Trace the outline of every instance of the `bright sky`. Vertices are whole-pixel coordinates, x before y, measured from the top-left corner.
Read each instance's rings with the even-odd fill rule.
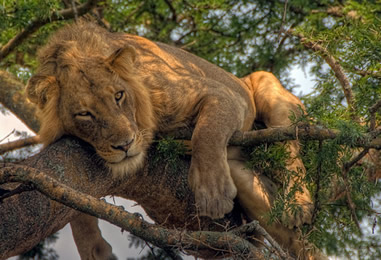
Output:
[[[114,254],[120,259],[125,259],[128,257],[137,257],[140,253],[144,254],[141,249],[129,248],[128,246],[130,242],[128,238],[128,233],[126,232],[122,233],[120,228],[101,220],[100,225],[103,237],[112,245]],[[65,228],[59,231],[59,240],[55,243],[54,247],[61,259],[80,259],[71,234],[71,230],[68,223]],[[0,113],[0,140],[4,139],[5,137],[15,129],[19,131],[25,131],[32,135],[33,133],[19,120],[15,116],[9,115],[4,115]],[[296,89],[294,94],[299,95],[301,93],[305,95],[311,92],[314,84],[310,77],[299,68],[294,68],[291,72],[291,77],[295,79],[296,84],[300,85],[301,87]],[[138,212],[142,214],[147,221],[148,218],[142,211],[141,207],[132,207],[134,203],[120,198],[115,198],[116,205],[121,205],[130,212]],[[14,135],[12,135],[2,141],[2,143],[17,139]],[[107,198],[108,202],[113,203],[112,199]],[[187,257],[183,259],[195,259],[192,257]]]

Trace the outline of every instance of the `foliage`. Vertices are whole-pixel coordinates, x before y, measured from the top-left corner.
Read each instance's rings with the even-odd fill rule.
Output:
[[[160,161],[164,162],[167,166],[167,168],[173,172],[177,172],[178,170],[180,158],[184,156],[187,151],[186,145],[181,142],[182,141],[177,141],[172,138],[168,137],[161,139],[157,142],[156,147],[155,157],[154,159],[156,164]]]
[[[356,165],[345,171],[343,166],[360,151],[353,148],[353,141],[369,130],[371,115],[368,108],[381,99],[381,4],[380,0],[325,0],[321,1],[305,0],[274,1],[188,0],[129,0],[125,1],[105,0],[98,3],[98,15],[110,30],[134,33],[154,40],[168,43],[185,49],[239,76],[258,70],[272,71],[289,90],[295,87],[289,72],[293,66],[309,67],[315,82],[314,92],[302,98],[309,114],[302,120],[341,130],[341,135],[334,141],[306,141],[302,143],[302,158],[307,170],[307,180],[317,208],[312,224],[303,228],[308,238],[329,254],[348,258],[381,259],[381,240],[378,235],[381,231],[380,183],[369,181],[364,165]],[[0,5],[0,48],[4,45],[32,21],[48,17],[60,10],[70,7],[69,1],[48,0],[27,0],[19,1],[5,0]],[[0,68],[13,73],[25,82],[36,68],[36,50],[46,41],[48,36],[66,22],[54,22],[43,26],[18,45],[12,53],[0,61]],[[286,154],[283,145],[269,145],[255,147],[246,153],[251,157],[248,167],[268,174],[272,171],[284,171]],[[164,160],[176,170],[177,161],[186,151],[185,147],[170,138],[157,143],[158,160]],[[348,80],[354,99],[349,101],[344,94],[342,84],[335,73],[325,62],[326,55],[331,55],[343,69]],[[277,199],[273,212],[275,218],[280,216],[283,208],[292,207],[291,199],[292,191]],[[348,188],[355,207],[355,215],[359,219],[361,233],[354,220],[346,196],[335,197],[336,193]],[[321,46],[325,52],[312,50],[305,43]],[[352,101],[355,108],[355,115],[349,111],[348,106]],[[376,114],[376,125],[380,126],[381,116]],[[338,145],[344,141],[346,145]]]

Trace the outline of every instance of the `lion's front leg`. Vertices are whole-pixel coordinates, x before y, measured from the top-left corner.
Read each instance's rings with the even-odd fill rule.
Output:
[[[106,260],[117,259],[112,253],[112,248],[107,241],[105,241],[98,226],[98,219],[92,216],[82,213],[70,223],[73,235],[78,251],[80,255],[81,259],[92,260]]]
[[[197,207],[200,215],[207,216],[214,218],[221,218],[233,209],[233,200],[236,196],[237,190],[230,174],[230,170],[227,161],[227,143],[233,133],[242,126],[244,112],[239,110],[241,106],[228,98],[213,97],[205,100],[199,113],[197,122],[192,137],[192,159],[188,177],[190,186],[194,192]]]

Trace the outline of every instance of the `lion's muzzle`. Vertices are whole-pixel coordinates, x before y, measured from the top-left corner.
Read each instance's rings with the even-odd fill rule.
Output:
[[[123,151],[127,153],[130,148],[132,144],[135,140],[135,134],[134,136],[123,142],[117,143],[119,144],[111,145],[111,148],[115,150],[119,150]]]

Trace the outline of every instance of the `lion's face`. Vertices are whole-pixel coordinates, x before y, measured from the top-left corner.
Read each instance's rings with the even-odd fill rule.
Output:
[[[40,134],[43,141],[48,144],[65,134],[76,136],[92,145],[98,154],[116,174],[128,173],[134,171],[142,164],[146,149],[151,139],[153,127],[152,120],[152,111],[148,94],[144,92],[144,88],[137,81],[125,76],[131,67],[123,63],[131,64],[131,58],[122,60],[123,55],[131,55],[131,50],[120,51],[105,60],[99,57],[87,57],[83,59],[77,58],[75,63],[69,63],[55,64],[55,75],[51,76],[36,75],[29,81],[28,90],[29,98],[39,104],[40,108],[41,129]],[[146,99],[142,105],[141,98]]]

